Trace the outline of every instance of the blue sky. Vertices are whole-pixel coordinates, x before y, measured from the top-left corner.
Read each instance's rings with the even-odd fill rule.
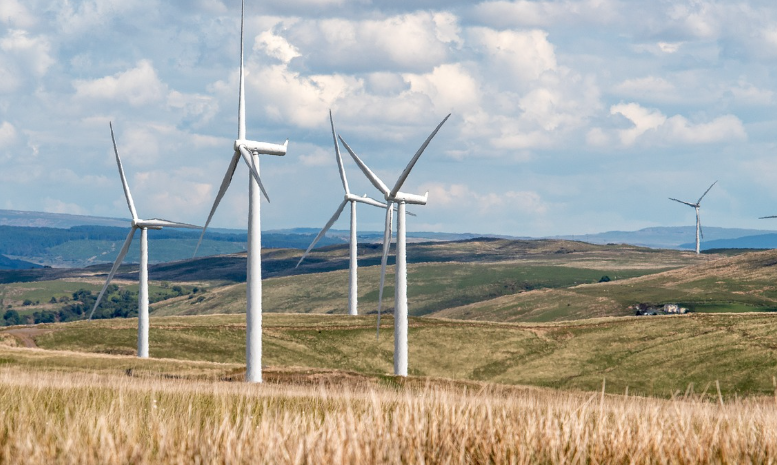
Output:
[[[694,202],[715,179],[719,181],[702,203],[702,220],[706,226],[773,228],[758,216],[777,214],[776,96],[777,6],[768,1],[641,1],[629,0],[491,1],[247,0],[246,41],[248,137],[258,141],[290,142],[287,157],[263,157],[260,171],[273,203],[262,205],[263,229],[322,226],[343,198],[326,113],[332,108],[339,133],[390,186],[420,144],[449,111],[452,115],[414,169],[402,191],[430,194],[428,206],[415,208],[407,229],[541,236],[694,224],[693,210],[668,200],[670,196]],[[0,4],[0,208],[124,217],[128,214],[112,153],[108,121],[113,121],[125,168],[140,215],[203,224],[231,156],[236,128],[240,1],[84,0],[3,0]],[[245,228],[247,215],[247,170],[241,166],[212,224],[218,227]],[[345,166],[353,192],[378,195],[348,158]],[[383,213],[360,205],[359,229],[382,230]],[[347,228],[346,214],[335,227]]]

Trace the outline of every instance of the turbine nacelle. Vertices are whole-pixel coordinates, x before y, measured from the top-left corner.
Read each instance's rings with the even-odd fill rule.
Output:
[[[145,221],[146,220],[133,220],[132,223],[132,227],[142,229],[160,230],[163,228],[161,225],[157,225],[153,223]]]
[[[428,190],[423,196],[415,194],[404,193],[402,192],[398,192],[393,196],[390,195],[390,193],[384,196],[387,202],[391,202],[411,204],[422,205],[426,205],[428,198]]]
[[[280,156],[284,156],[287,153],[288,139],[283,145],[270,143],[253,141],[244,139],[239,139],[234,141],[234,150],[238,152],[241,146],[250,152],[256,154],[260,154]]]

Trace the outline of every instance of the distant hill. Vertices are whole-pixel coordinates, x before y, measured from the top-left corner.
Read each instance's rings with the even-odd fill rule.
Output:
[[[0,270],[21,270],[41,268],[41,266],[33,263],[21,260],[17,260],[9,258],[3,255],[0,255]]]
[[[695,249],[695,226],[683,226],[681,227],[656,227],[646,228],[636,231],[612,231],[594,234],[580,235],[554,236],[553,238],[581,241],[596,244],[620,243],[655,248]],[[777,234],[777,231],[748,229],[711,227],[703,227],[704,237],[702,244],[704,248],[725,248],[717,245],[712,245],[714,241],[737,239],[752,236],[762,236],[766,234]],[[746,245],[733,245],[729,248],[753,248]]]
[[[700,246],[701,250],[724,249],[777,249],[777,233],[772,233],[768,234],[762,234],[736,238],[732,239],[703,240]],[[679,247],[691,249],[695,248],[695,242],[691,243],[683,244]]]

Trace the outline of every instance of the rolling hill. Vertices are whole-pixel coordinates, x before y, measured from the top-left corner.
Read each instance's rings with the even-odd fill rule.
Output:
[[[700,315],[612,318],[548,324],[499,324],[420,318],[410,319],[410,375],[468,381],[483,381],[589,391],[601,390],[605,378],[607,392],[646,395],[670,397],[689,388],[709,392],[717,380],[724,395],[773,395],[772,377],[777,359],[777,316],[764,314],[730,315]],[[240,374],[245,358],[245,317],[241,315],[211,315],[207,316],[151,318],[151,360],[134,358],[136,321],[130,318],[0,329],[0,363],[3,367],[44,371],[70,371],[132,373],[138,376],[195,376],[206,373],[215,378],[229,379]],[[391,316],[384,320],[380,341],[375,338],[374,317],[284,314],[268,314],[264,320],[264,365],[271,374],[305,367],[309,370],[328,370],[382,377],[391,372],[393,347]],[[40,349],[21,349],[22,345],[36,346]]]
[[[728,312],[777,311],[777,251],[745,253],[731,257],[720,258],[699,264],[626,280],[592,284],[584,284],[563,289],[544,289],[506,296],[439,311],[433,315],[442,318],[454,318],[489,321],[556,321],[608,316],[620,316],[633,315],[635,310],[629,306],[640,303],[662,304],[667,303],[677,303],[699,312]]]

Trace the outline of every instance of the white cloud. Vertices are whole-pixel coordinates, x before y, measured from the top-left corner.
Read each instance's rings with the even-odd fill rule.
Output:
[[[454,109],[461,113],[472,110],[480,103],[480,91],[478,81],[460,64],[447,64],[436,67],[432,72],[421,75],[408,74],[404,75],[406,81],[410,83],[410,91],[418,92],[428,96],[434,103],[436,108],[445,109]]]
[[[173,90],[167,96],[167,106],[176,110],[181,110],[183,114],[183,119],[193,122],[195,127],[202,128],[212,120],[218,112],[219,108],[218,102],[211,96],[199,94],[186,94]]]
[[[25,30],[9,30],[6,36],[0,39],[0,49],[14,57],[17,62],[21,63],[37,77],[43,76],[55,61],[50,55],[51,47],[49,40],[44,37],[40,37],[30,36]]]
[[[636,98],[654,97],[658,94],[669,94],[675,92],[675,86],[664,78],[653,76],[648,76],[642,78],[628,79],[615,86],[613,90],[618,94]]]
[[[3,0],[0,4],[0,22],[2,22],[15,27],[23,28],[27,28],[34,25],[36,23],[36,19],[22,3],[18,0]]]
[[[43,211],[50,213],[61,213],[79,215],[84,215],[88,213],[86,209],[75,203],[68,203],[59,199],[49,198],[45,198],[43,202]]]
[[[473,190],[464,184],[433,183],[422,184],[422,190],[430,192],[428,204],[432,209],[436,207],[449,209],[473,211],[477,212],[475,216],[492,213],[497,210],[503,213],[514,212],[535,215],[541,215],[547,212],[547,206],[539,194],[533,191],[519,191],[491,192],[481,193]]]
[[[321,147],[304,145],[300,147],[303,144],[295,144],[295,150],[302,164],[306,166],[329,166],[335,163],[334,147],[331,152],[323,149]]]
[[[262,50],[269,56],[277,59],[286,64],[295,58],[301,56],[298,49],[292,45],[284,38],[275,34],[270,31],[264,31],[256,37],[254,48],[256,50]]]
[[[76,90],[76,98],[87,99],[116,100],[124,101],[135,107],[158,103],[167,95],[167,86],[161,82],[150,60],[140,60],[134,68],[109,76],[93,80],[76,80],[72,83]]]
[[[190,174],[185,170],[174,170],[170,172],[155,170],[136,173],[131,179],[131,188],[137,207],[139,216],[146,218],[160,217],[174,221],[183,221],[182,216],[189,216],[191,211],[209,207],[213,201],[214,187],[208,183],[193,181]]]
[[[633,125],[633,127],[619,131],[620,139],[623,145],[631,145],[642,135],[649,130],[659,128],[666,120],[666,116],[657,110],[653,110],[641,107],[639,104],[633,103],[613,105],[609,112],[614,115],[620,114],[627,118]]]
[[[15,128],[12,124],[7,121],[5,121],[0,124],[0,149],[4,148],[12,144],[16,141],[17,136],[17,132]]]
[[[548,33],[540,30],[524,31],[501,31],[485,28],[473,28],[468,31],[473,44],[482,47],[483,57],[495,70],[507,73],[505,78],[509,80],[516,79],[526,81],[539,79],[543,73],[558,68],[553,45],[547,39]]]
[[[703,144],[745,139],[747,136],[742,122],[735,115],[724,115],[707,122],[693,123],[683,116],[679,115],[668,117],[658,110],[645,108],[635,103],[621,104],[611,106],[610,112],[614,115],[620,114],[626,118],[632,123],[632,127],[617,131],[623,145],[630,146],[648,134],[653,139],[649,142],[662,143]]]
[[[299,49],[307,51],[306,61],[315,67],[349,71],[353,70],[370,71],[426,71],[446,61],[450,55],[450,49],[459,47],[461,43],[458,24],[454,15],[445,12],[435,13],[416,11],[416,12],[375,19],[354,20],[341,17],[300,21],[290,26],[283,33],[289,42]]]
[[[680,50],[681,45],[682,47],[682,42],[658,42],[657,45],[660,50],[665,53],[671,54],[675,53]]]
[[[489,24],[496,27],[535,26],[548,26],[561,23],[582,22],[603,24],[615,20],[618,16],[619,2],[607,0],[593,0],[571,1],[567,0],[555,1],[530,1],[526,0],[506,1],[489,1],[481,3],[474,8],[475,16]]]
[[[716,118],[710,122],[694,124],[684,117],[680,115],[675,115],[667,120],[661,129],[665,134],[666,139],[672,142],[688,143],[693,144],[704,144],[746,139],[747,136],[742,122],[735,115],[726,115]]]
[[[740,78],[737,83],[737,85],[731,88],[731,93],[738,103],[753,105],[772,105],[774,101],[774,91],[767,89],[761,89],[748,82],[744,78]]]

